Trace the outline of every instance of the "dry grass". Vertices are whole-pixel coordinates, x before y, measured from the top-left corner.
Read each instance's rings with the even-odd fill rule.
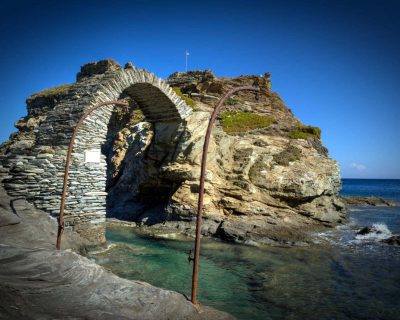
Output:
[[[299,126],[293,130],[289,133],[289,137],[293,139],[302,139],[315,138],[320,139],[321,137],[321,129],[317,127],[311,126]]]
[[[64,84],[59,86],[47,89],[44,90],[34,95],[37,97],[42,97],[51,96],[60,95],[68,93],[68,92],[72,86],[71,84]]]

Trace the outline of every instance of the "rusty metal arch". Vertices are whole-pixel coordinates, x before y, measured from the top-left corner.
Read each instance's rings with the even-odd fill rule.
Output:
[[[82,126],[85,119],[96,110],[102,107],[110,105],[123,106],[128,106],[129,104],[128,102],[121,100],[114,101],[110,101],[99,103],[87,109],[81,117],[74,128],[68,147],[65,165],[62,194],[61,197],[60,210],[58,220],[58,228],[56,245],[56,249],[60,251],[61,245],[61,239],[64,228],[64,217],[65,205],[68,188],[68,184],[69,170],[71,162],[72,153],[76,136],[79,129]]]
[[[198,204],[197,211],[196,228],[196,232],[193,269],[192,279],[191,302],[197,306],[197,297],[198,279],[200,256],[201,232],[202,215],[204,194],[204,189],[206,169],[207,159],[207,153],[212,130],[213,126],[220,111],[225,101],[236,92],[246,90],[255,91],[256,93],[260,91],[257,83],[255,83],[254,86],[243,86],[232,89],[223,96],[219,101],[212,113],[209,121],[205,137],[202,154],[200,181]]]

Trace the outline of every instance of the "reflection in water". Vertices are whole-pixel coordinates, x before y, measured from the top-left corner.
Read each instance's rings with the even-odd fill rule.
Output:
[[[383,208],[379,209],[365,209],[352,213],[350,223],[344,227],[316,235],[315,245],[309,247],[289,248],[272,247],[258,248],[203,239],[199,299],[203,303],[228,312],[242,319],[400,319],[400,248],[383,244],[372,238],[364,239],[356,238],[355,231],[362,226],[378,223],[383,224],[394,234],[400,233],[400,212],[398,208]],[[107,240],[115,245],[105,251],[91,254],[96,261],[120,276],[126,278],[146,281],[156,286],[174,290],[190,296],[191,265],[188,264],[187,255],[193,241],[160,240],[143,237],[127,227],[107,230]]]

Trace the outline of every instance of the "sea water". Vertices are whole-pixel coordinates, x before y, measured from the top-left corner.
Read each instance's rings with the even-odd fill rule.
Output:
[[[199,299],[201,303],[229,312],[240,319],[400,319],[400,247],[392,246],[380,242],[381,238],[400,233],[400,207],[359,208],[350,212],[349,222],[337,228],[313,235],[315,244],[305,247],[295,247],[291,248],[275,247],[260,248],[227,243],[203,238],[202,244],[199,291]],[[107,229],[107,239],[111,245],[108,250],[90,255],[100,264],[122,277],[126,278],[146,281],[156,286],[177,291],[189,297],[190,293],[192,264],[188,260],[188,253],[193,247],[193,241],[156,239],[141,235],[130,228]],[[343,192],[347,195],[377,195],[400,201],[400,180],[381,181],[373,180],[364,181],[344,180]],[[361,227],[374,225],[381,231],[366,237],[360,237],[356,233]]]

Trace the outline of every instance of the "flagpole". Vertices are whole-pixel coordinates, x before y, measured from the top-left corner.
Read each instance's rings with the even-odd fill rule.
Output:
[[[188,53],[186,49],[185,51],[185,72],[187,72],[188,64]]]

